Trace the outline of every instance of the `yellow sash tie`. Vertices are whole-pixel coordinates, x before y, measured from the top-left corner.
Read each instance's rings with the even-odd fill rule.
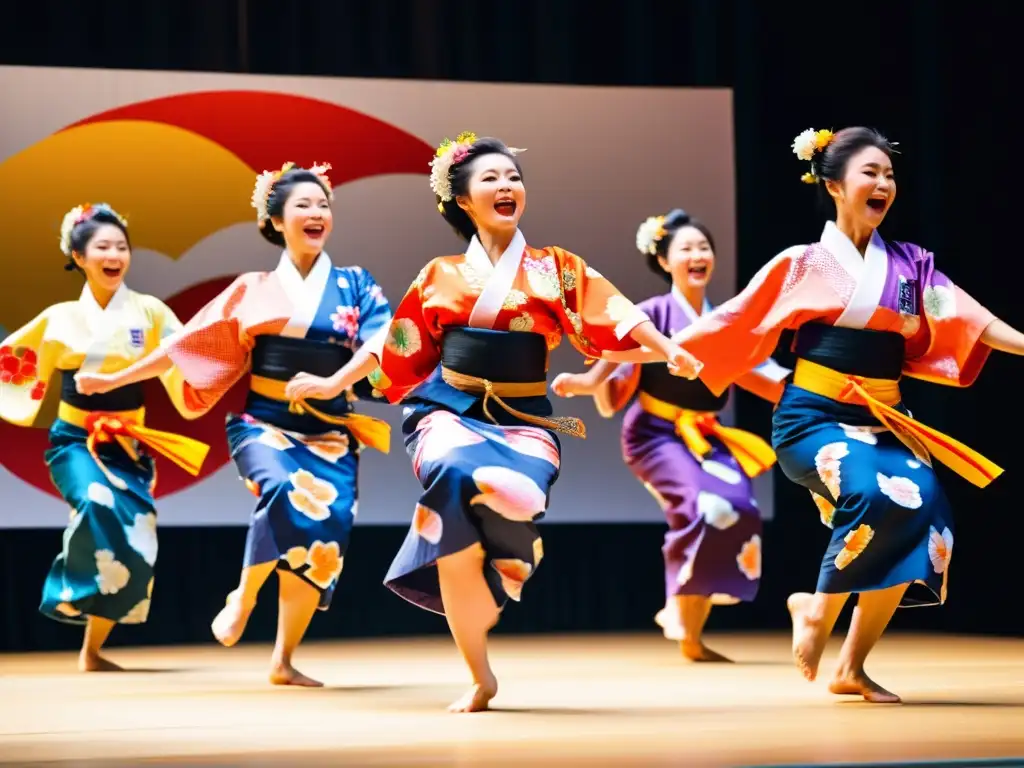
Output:
[[[344,427],[349,430],[361,444],[378,450],[385,454],[389,453],[391,428],[387,422],[364,414],[353,413],[337,416],[326,414],[302,399],[290,402],[285,393],[286,382],[253,375],[251,379],[250,389],[257,394],[281,402],[287,402],[289,412],[297,414],[307,414],[327,424]]]
[[[144,426],[145,409],[141,408],[131,411],[115,412],[85,411],[62,401],[58,409],[58,418],[87,431],[86,445],[90,454],[110,483],[122,491],[127,487],[123,480],[109,471],[98,454],[98,446],[106,443],[117,442],[134,462],[140,458],[134,442],[144,445],[167,458],[193,476],[198,475],[210,447],[194,439],[168,432],[151,429]]]
[[[985,487],[1001,474],[1004,470],[974,450],[954,439],[898,411],[893,407],[901,402],[899,383],[895,380],[866,378],[848,375],[806,360],[800,359],[797,363],[793,380],[795,386],[836,401],[866,406],[874,417],[916,454],[929,453],[958,474],[979,487]]]
[[[502,398],[538,397],[547,395],[547,382],[495,382],[482,378],[461,373],[442,366],[442,379],[455,389],[472,394],[483,395],[482,407],[485,415],[494,423],[498,423],[491,414],[488,407],[488,401],[493,400],[511,415],[527,423],[574,437],[585,439],[586,431],[584,423],[576,417],[544,417],[532,415],[518,410],[506,403]]]
[[[776,462],[776,456],[770,445],[757,435],[737,428],[725,427],[719,423],[714,413],[689,410],[660,400],[641,391],[638,398],[641,408],[648,413],[675,424],[677,434],[698,461],[702,461],[712,452],[712,445],[706,438],[713,435],[728,449],[748,477],[755,477],[767,470]]]

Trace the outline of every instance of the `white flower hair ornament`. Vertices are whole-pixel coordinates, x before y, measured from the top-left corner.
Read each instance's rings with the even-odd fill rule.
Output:
[[[816,155],[827,147],[833,141],[835,134],[830,130],[824,129],[816,130],[812,128],[800,133],[793,141],[792,148],[799,160],[812,163],[812,170],[801,177],[802,181],[809,184],[817,184],[818,178],[813,169],[813,161]]]
[[[63,254],[70,258],[72,254],[71,236],[75,226],[87,220],[100,211],[108,213],[116,217],[126,229],[128,225],[126,219],[118,213],[107,203],[99,203],[95,204],[85,203],[72,209],[64,216],[60,229],[60,249]]]
[[[451,182],[451,167],[464,159],[472,146],[478,139],[475,133],[467,131],[459,134],[454,141],[447,138],[440,144],[436,151],[435,156],[429,164],[431,168],[430,185],[433,192],[440,199],[439,211],[443,212],[443,203],[451,201],[453,197]],[[526,151],[525,149],[508,147],[509,151],[514,155]]]
[[[648,218],[638,229],[636,237],[636,244],[638,249],[642,254],[649,255],[655,255],[657,250],[657,243],[665,236],[666,232],[664,228],[665,216],[654,216]]]
[[[276,182],[287,172],[299,168],[295,162],[287,162],[278,170],[271,171],[267,170],[257,176],[251,200],[251,206],[257,211],[257,224],[269,218],[267,209],[271,193]],[[315,164],[308,170],[322,182],[327,192],[329,200],[333,202],[333,195],[332,186],[326,172],[333,168],[329,163]]]

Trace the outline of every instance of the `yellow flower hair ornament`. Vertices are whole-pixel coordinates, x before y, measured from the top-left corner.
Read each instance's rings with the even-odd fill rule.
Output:
[[[268,170],[259,175],[256,180],[251,200],[251,206],[257,211],[257,222],[261,222],[269,217],[267,211],[268,202],[275,183],[287,172],[299,168],[295,162],[287,162],[278,170],[272,171]],[[309,170],[322,182],[328,193],[328,199],[333,202],[333,193],[331,184],[327,173],[332,167],[329,163],[314,164]]]
[[[636,237],[636,244],[638,249],[642,254],[649,255],[655,255],[657,250],[657,243],[665,236],[666,232],[664,228],[665,216],[654,216],[648,218],[638,229]]]
[[[60,249],[64,255],[70,257],[72,253],[71,236],[74,227],[87,220],[100,211],[108,213],[116,217],[127,230],[128,224],[125,218],[118,213],[108,203],[85,203],[70,210],[63,218],[60,230]]]
[[[812,128],[800,133],[793,141],[792,148],[794,152],[800,160],[813,163],[814,157],[831,143],[835,135],[831,130],[824,129],[816,130]],[[818,177],[813,171],[813,164],[812,170],[801,177],[803,183],[813,184],[817,183]]]
[[[443,204],[452,200],[453,194],[451,183],[451,168],[464,159],[478,139],[474,132],[466,131],[457,135],[455,141],[445,138],[437,148],[434,157],[429,164],[431,168],[430,185],[433,192],[440,200],[438,207],[439,211],[443,213]],[[514,155],[527,150],[509,147],[509,151]]]

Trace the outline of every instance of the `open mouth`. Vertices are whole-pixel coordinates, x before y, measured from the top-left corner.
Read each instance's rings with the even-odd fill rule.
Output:
[[[321,224],[308,224],[303,228],[303,232],[310,238],[317,239],[323,236],[324,232],[324,226]]]
[[[707,265],[693,265],[688,268],[688,273],[690,277],[699,277],[703,278],[707,276],[708,268],[707,270]]]
[[[495,203],[494,208],[499,215],[506,217],[513,217],[517,208],[517,203],[513,200],[503,200]]]
[[[876,212],[884,212],[886,207],[886,200],[878,198],[872,198],[867,201],[867,206]]]
[[[115,267],[110,267],[104,266],[102,270],[105,276],[113,278],[119,277],[123,272],[123,268],[119,266]]]

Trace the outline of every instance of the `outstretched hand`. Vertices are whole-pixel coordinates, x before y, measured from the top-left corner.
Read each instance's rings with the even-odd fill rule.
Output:
[[[300,400],[312,399],[319,400],[330,400],[340,395],[343,389],[340,382],[336,381],[334,377],[321,377],[306,373],[300,372],[293,377],[287,384],[285,388],[285,394],[289,401],[294,402]]]
[[[691,380],[696,379],[704,365],[690,353],[677,345],[673,344],[673,348],[667,358],[668,367],[670,372],[674,375],[683,377]]]
[[[588,383],[587,379],[584,374],[562,373],[555,378],[551,385],[552,390],[558,397],[569,398],[578,395],[591,395],[596,391],[596,387]]]
[[[110,391],[115,388],[112,374],[105,374],[94,372],[83,372],[79,371],[74,377],[77,391],[83,395],[87,395],[102,394]]]

